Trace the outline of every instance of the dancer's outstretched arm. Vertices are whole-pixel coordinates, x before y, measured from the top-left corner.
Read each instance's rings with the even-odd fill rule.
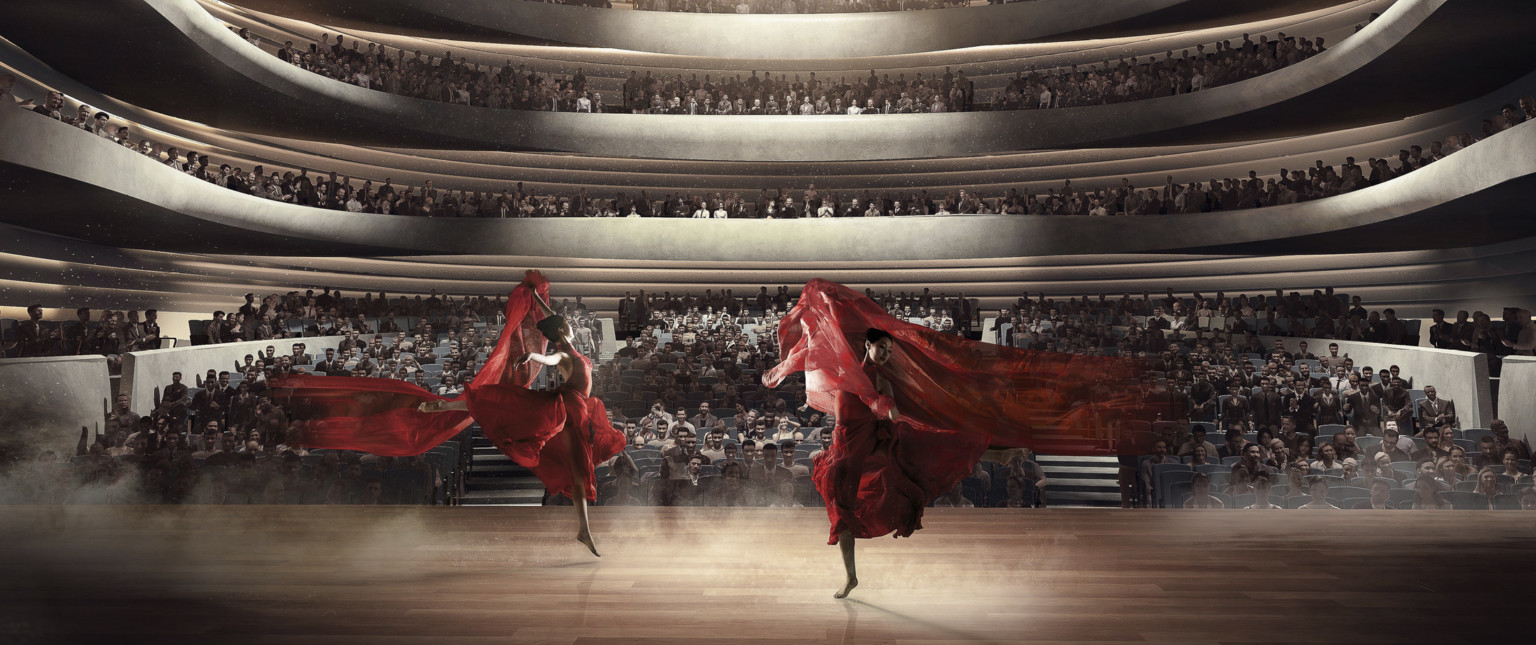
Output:
[[[530,361],[539,363],[546,366],[555,367],[561,364],[562,354],[547,355],[534,353],[530,352],[525,354],[515,362],[514,367],[520,367]]]

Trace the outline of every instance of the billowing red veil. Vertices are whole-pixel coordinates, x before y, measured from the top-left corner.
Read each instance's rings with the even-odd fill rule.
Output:
[[[779,323],[781,362],[762,377],[766,386],[775,387],[793,372],[805,371],[808,403],[819,410],[832,411],[838,392],[855,394],[879,416],[884,417],[891,400],[878,395],[862,367],[864,333],[871,327],[885,330],[894,337],[893,355],[884,372],[892,383],[901,420],[919,430],[985,438],[984,446],[1027,448],[1035,452],[1054,455],[1109,455],[1137,453],[1126,437],[1126,422],[1142,406],[1136,388],[1140,372],[1134,359],[1027,350],[963,339],[892,317],[869,298],[837,283],[816,279],[806,284],[797,304]]]
[[[451,438],[475,421],[467,411],[420,413],[417,406],[426,401],[449,400],[407,382],[385,379],[301,375],[275,379],[272,385],[274,399],[284,406],[294,420],[290,428],[298,431],[305,447],[357,450],[383,456],[417,456]],[[496,346],[467,390],[481,389],[497,383],[525,388],[532,384],[542,366],[534,361],[514,369],[510,363],[527,352],[545,353],[547,341],[535,326],[542,315],[533,297],[535,291],[547,300],[549,282],[536,271],[529,271],[527,279],[513,290],[506,305],[506,323]]]

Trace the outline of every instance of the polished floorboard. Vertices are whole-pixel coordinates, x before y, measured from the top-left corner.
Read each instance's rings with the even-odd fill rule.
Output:
[[[483,643],[658,645],[681,643],[1097,643],[1531,643],[1536,582],[1536,512],[1123,511],[1116,509],[931,509],[914,538],[858,541],[860,586],[847,601],[832,599],[842,574],[837,548],[825,545],[827,524],[823,509],[594,508],[593,523],[603,558],[593,558],[575,540],[570,508],[242,506],[0,506],[0,643],[412,644]]]

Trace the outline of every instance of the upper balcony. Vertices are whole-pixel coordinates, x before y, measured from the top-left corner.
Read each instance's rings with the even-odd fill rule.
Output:
[[[1255,210],[1173,214],[1157,217],[1052,217],[997,215],[769,220],[615,219],[447,219],[326,211],[244,195],[183,175],[137,152],[46,117],[14,109],[0,113],[0,167],[5,177],[8,222],[101,243],[166,250],[381,255],[418,254],[502,255],[638,260],[669,256],[686,239],[691,259],[718,263],[977,260],[1057,255],[1190,252],[1335,252],[1464,246],[1535,234],[1520,208],[1536,175],[1536,158],[1524,153],[1536,140],[1536,120],[1518,125],[1405,176],[1334,197]]]
[[[1223,141],[1312,132],[1411,115],[1491,91],[1528,70],[1521,55],[1536,43],[1536,4],[1510,7],[1495,0],[1402,0],[1363,30],[1321,54],[1264,76],[1199,92],[1131,102],[1062,109],[915,115],[783,117],[596,114],[529,112],[437,103],[364,89],[298,69],[242,41],[192,0],[113,0],[122,9],[108,25],[81,11],[57,10],[55,4],[0,7],[0,15],[19,30],[6,36],[59,71],[130,103],[221,128],[358,145],[556,151],[663,159],[754,161],[828,161],[948,157],[1047,148]],[[1435,91],[1403,91],[1435,77]],[[1506,20],[1488,24],[1494,4]],[[1529,21],[1510,14],[1531,14]]]

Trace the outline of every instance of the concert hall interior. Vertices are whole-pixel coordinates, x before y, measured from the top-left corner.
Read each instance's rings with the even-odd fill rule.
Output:
[[[1486,0],[55,0],[0,3],[0,571],[0,642],[37,643],[1223,643],[1516,642],[1535,597],[1536,322],[1536,3]]]

